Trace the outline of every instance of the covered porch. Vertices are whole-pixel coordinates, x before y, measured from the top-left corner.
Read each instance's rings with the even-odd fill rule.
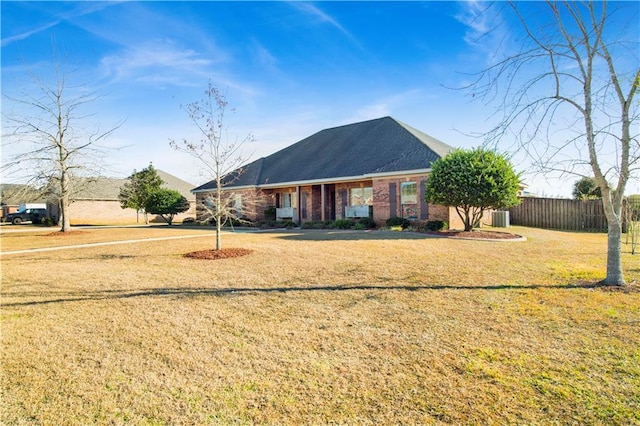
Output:
[[[373,190],[371,181],[363,181],[359,182],[339,183],[325,183],[277,188],[266,190],[267,194],[271,195],[275,203],[275,215],[277,221],[291,221],[295,223],[333,221],[339,219],[355,219],[365,217],[372,217],[373,203]]]

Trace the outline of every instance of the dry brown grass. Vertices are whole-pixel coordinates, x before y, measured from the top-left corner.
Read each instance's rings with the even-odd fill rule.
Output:
[[[232,424],[448,424],[640,424],[640,294],[574,286],[602,280],[607,236],[513,228],[513,232],[526,236],[527,242],[489,242],[432,238],[404,233],[315,231],[224,235],[223,246],[252,249],[250,256],[212,261],[184,258],[184,253],[210,248],[214,239],[196,238],[2,256],[2,424]],[[208,232],[199,230],[97,230],[63,240],[95,241]],[[53,244],[47,236],[2,234],[3,250]],[[623,255],[628,280],[640,281],[640,259]]]
[[[0,228],[0,243],[3,251],[9,251],[69,245],[99,243],[103,242],[133,240],[141,238],[154,238],[171,237],[179,235],[200,235],[204,231],[177,226],[155,226],[151,227],[141,226],[106,228],[79,229],[64,233],[58,231],[54,228],[18,227],[5,225]]]

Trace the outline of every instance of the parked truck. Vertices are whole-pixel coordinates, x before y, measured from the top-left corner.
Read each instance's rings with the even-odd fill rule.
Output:
[[[11,213],[6,216],[6,221],[16,225],[25,222],[31,222],[35,224],[40,224],[43,218],[47,217],[47,209],[45,203],[20,203],[17,212]]]

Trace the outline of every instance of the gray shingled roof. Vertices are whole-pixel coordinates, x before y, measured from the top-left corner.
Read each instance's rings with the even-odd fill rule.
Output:
[[[74,200],[118,200],[121,186],[128,182],[128,179],[101,177],[95,178],[75,178],[75,185],[76,191],[73,195]],[[195,198],[191,191],[193,184],[187,182],[159,169],[155,169],[157,173],[164,182],[161,187],[179,191],[187,200],[193,201]]]
[[[400,172],[430,168],[432,162],[452,151],[452,147],[391,117],[376,119],[323,130],[269,156],[261,158],[249,164],[236,173],[232,184],[224,185],[228,187],[255,186],[317,180],[354,177],[372,174]],[[196,192],[215,188],[215,180],[193,189]]]
[[[195,201],[195,196],[191,192],[192,187],[193,189],[193,184],[185,181],[160,169],[156,169],[157,173],[164,182],[163,187],[169,189],[176,190],[188,200]]]
[[[2,204],[9,205],[17,205],[21,203],[42,202],[46,201],[41,191],[36,190],[35,188],[29,185],[21,184],[8,184],[4,183],[0,185],[0,200]]]
[[[126,179],[103,177],[77,177],[73,179],[73,190],[72,199],[77,200],[118,200],[118,196],[122,185],[128,181]]]

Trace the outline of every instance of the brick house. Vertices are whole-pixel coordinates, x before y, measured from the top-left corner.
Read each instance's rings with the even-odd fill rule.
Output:
[[[270,207],[275,208],[276,220],[290,220],[296,223],[354,218],[371,217],[381,226],[391,217],[402,217],[416,221],[443,220],[457,228],[460,221],[452,208],[425,203],[424,190],[431,163],[452,151],[452,147],[391,117],[376,119],[322,130],[269,156],[258,159],[227,176],[223,190],[234,197],[236,206],[241,209],[243,205],[259,206],[241,210],[244,216],[254,221],[265,219],[265,211]],[[199,206],[217,186],[214,180],[192,189]],[[246,203],[248,197],[257,198],[257,202]]]
[[[121,186],[128,182],[128,179],[120,178],[95,177],[91,178],[74,178],[74,191],[71,197],[73,201],[69,207],[69,214],[73,225],[86,224],[133,224],[143,222],[143,217],[134,209],[122,209],[120,205],[119,196]],[[180,223],[185,217],[194,217],[196,212],[195,203],[195,198],[190,190],[194,185],[156,168],[157,173],[163,181],[162,187],[179,191],[189,201],[191,206],[189,210],[176,216],[174,220]],[[48,204],[49,214],[54,217],[58,218],[60,213],[57,199],[54,194]],[[163,219],[159,216],[149,215],[150,223],[164,223]]]

